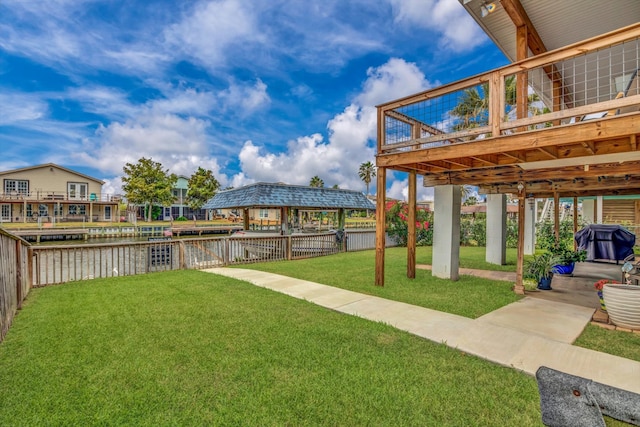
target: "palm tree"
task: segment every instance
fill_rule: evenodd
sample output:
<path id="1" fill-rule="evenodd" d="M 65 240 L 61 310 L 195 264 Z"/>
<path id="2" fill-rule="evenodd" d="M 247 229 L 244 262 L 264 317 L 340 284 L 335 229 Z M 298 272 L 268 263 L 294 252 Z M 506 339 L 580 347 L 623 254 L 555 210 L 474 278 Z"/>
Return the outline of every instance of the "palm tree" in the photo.
<path id="1" fill-rule="evenodd" d="M 458 131 L 488 125 L 489 94 L 489 84 L 486 82 L 480 85 L 480 89 L 476 87 L 465 89 L 459 103 L 452 109 L 451 113 L 459 119 L 453 127 L 453 131 Z M 516 82 L 515 75 L 505 78 L 505 105 L 510 109 L 516 104 Z"/>
<path id="2" fill-rule="evenodd" d="M 366 195 L 369 196 L 369 186 L 372 178 L 376 176 L 376 167 L 369 161 L 368 161 L 361 164 L 359 170 L 359 177 L 365 182 L 366 186 Z"/>
<path id="3" fill-rule="evenodd" d="M 460 186 L 461 188 L 461 197 L 463 203 L 465 201 L 474 195 L 475 189 L 474 187 L 470 185 L 465 184 Z"/>
<path id="4" fill-rule="evenodd" d="M 324 187 L 324 183 L 322 179 L 318 176 L 317 175 L 312 178 L 311 177 L 310 184 L 308 184 L 312 187 L 317 187 L 319 188 Z"/>

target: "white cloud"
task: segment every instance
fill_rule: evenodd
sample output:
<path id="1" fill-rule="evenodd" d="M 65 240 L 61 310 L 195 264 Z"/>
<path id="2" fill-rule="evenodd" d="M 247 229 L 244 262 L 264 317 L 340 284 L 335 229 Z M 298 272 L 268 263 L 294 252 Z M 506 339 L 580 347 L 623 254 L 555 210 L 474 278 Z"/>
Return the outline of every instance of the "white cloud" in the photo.
<path id="1" fill-rule="evenodd" d="M 458 51 L 469 51 L 487 41 L 487 36 L 467 13 L 458 0 L 390 0 L 394 9 L 396 22 L 401 25 L 406 23 L 425 28 L 429 28 L 440 33 L 439 45 L 443 48 Z"/>
<path id="2" fill-rule="evenodd" d="M 39 96 L 27 94 L 11 92 L 0 92 L 0 105 L 4 106 L 2 114 L 0 114 L 0 125 L 10 125 L 18 122 L 39 120 L 48 114 L 48 105 Z"/>
<path id="3" fill-rule="evenodd" d="M 227 49 L 233 45 L 241 45 L 245 42 L 259 40 L 260 36 L 254 30 L 258 27 L 252 4 L 235 0 L 223 0 L 219 1 L 202 2 L 196 5 L 190 14 L 184 17 L 182 21 L 169 27 L 164 33 L 169 46 L 208 68 L 215 72 L 217 67 L 226 66 L 226 59 Z"/>
<path id="4" fill-rule="evenodd" d="M 374 106 L 382 100 L 389 100 L 428 88 L 430 84 L 416 66 L 399 59 L 393 59 L 379 67 L 368 70 L 367 79 L 364 83 L 362 92 L 355 96 L 353 102 L 340 113 L 334 116 L 327 124 L 329 135 L 328 142 L 319 134 L 301 137 L 288 143 L 287 150 L 278 154 L 267 153 L 251 141 L 245 142 L 239 155 L 242 173 L 234 177 L 234 182 L 259 181 L 279 181 L 295 184 L 307 185 L 313 176 L 318 175 L 324 182 L 326 186 L 338 185 L 343 188 L 365 190 L 365 185 L 358 176 L 358 168 L 361 163 L 373 160 L 375 152 L 372 142 L 376 133 L 376 110 Z"/>
<path id="5" fill-rule="evenodd" d="M 121 174 L 123 165 L 128 162 L 136 163 L 140 157 L 150 157 L 175 173 L 184 174 L 192 173 L 187 165 L 191 164 L 195 161 L 208 158 L 206 130 L 210 123 L 192 117 L 184 118 L 169 114 L 162 115 L 149 115 L 140 117 L 136 120 L 129 120 L 123 123 L 116 122 L 98 129 L 96 137 L 85 141 L 83 149 L 72 155 L 72 159 L 78 162 L 82 161 L 85 165 L 115 174 Z"/>
<path id="6" fill-rule="evenodd" d="M 233 83 L 225 90 L 219 94 L 219 98 L 225 107 L 237 111 L 240 116 L 247 116 L 271 102 L 267 91 L 267 87 L 259 78 L 253 86 L 244 85 L 240 85 Z"/>
<path id="7" fill-rule="evenodd" d="M 403 179 L 398 179 L 390 180 L 392 184 L 387 190 L 386 196 L 390 198 L 406 201 L 408 201 L 408 177 Z M 418 175 L 417 180 L 416 197 L 418 201 L 433 200 L 434 198 L 434 191 L 433 187 L 424 187 L 422 184 L 422 177 Z M 387 176 L 389 182 L 389 175 L 388 177 Z"/>

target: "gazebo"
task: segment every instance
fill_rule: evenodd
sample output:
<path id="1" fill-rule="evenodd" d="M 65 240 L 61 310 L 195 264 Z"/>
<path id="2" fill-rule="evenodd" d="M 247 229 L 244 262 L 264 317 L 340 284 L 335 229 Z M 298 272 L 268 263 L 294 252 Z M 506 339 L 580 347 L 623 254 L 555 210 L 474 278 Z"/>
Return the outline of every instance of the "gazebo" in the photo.
<path id="1" fill-rule="evenodd" d="M 261 182 L 242 187 L 219 192 L 202 207 L 206 209 L 241 209 L 243 213 L 243 228 L 248 231 L 250 222 L 249 209 L 280 209 L 280 231 L 284 234 L 289 233 L 290 227 L 288 219 L 291 212 L 296 218 L 299 211 L 338 211 L 338 228 L 343 230 L 345 221 L 345 210 L 375 210 L 375 206 L 363 193 L 351 190 L 317 187 L 301 186 L 278 183 L 269 183 Z"/>

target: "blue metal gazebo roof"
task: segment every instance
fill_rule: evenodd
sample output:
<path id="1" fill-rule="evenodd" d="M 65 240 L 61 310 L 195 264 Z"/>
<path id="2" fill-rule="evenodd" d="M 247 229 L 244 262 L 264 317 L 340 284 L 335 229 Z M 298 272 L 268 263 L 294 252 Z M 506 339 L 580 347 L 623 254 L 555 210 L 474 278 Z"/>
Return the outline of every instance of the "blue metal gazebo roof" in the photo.
<path id="1" fill-rule="evenodd" d="M 257 183 L 238 188 L 219 192 L 202 207 L 208 209 L 253 208 L 267 208 L 284 207 L 318 209 L 362 209 L 375 210 L 375 205 L 361 192 L 339 189 L 289 185 L 280 183 Z"/>

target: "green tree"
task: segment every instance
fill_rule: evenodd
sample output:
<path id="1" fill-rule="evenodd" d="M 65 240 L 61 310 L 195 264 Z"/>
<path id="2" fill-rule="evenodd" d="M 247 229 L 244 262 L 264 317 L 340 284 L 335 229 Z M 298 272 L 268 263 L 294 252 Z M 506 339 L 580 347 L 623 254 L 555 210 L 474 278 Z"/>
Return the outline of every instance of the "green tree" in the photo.
<path id="1" fill-rule="evenodd" d="M 324 181 L 317 175 L 312 178 L 311 177 L 310 184 L 308 184 L 312 187 L 316 187 L 319 188 L 324 187 Z"/>
<path id="2" fill-rule="evenodd" d="M 376 167 L 369 161 L 360 164 L 360 165 L 358 174 L 361 180 L 365 181 L 366 187 L 366 195 L 369 196 L 369 186 L 372 180 L 372 178 L 376 176 Z"/>
<path id="3" fill-rule="evenodd" d="M 474 196 L 472 195 L 463 200 L 463 205 L 468 206 L 472 206 L 477 204 L 478 202 L 477 198 Z"/>
<path id="4" fill-rule="evenodd" d="M 454 132 L 483 126 L 488 125 L 489 92 L 489 83 L 483 83 L 478 90 L 478 86 L 464 90 L 459 103 L 455 106 L 451 112 L 453 116 L 457 117 L 457 121 L 453 127 Z M 511 76 L 505 79 L 505 104 L 509 110 L 515 105 L 516 99 L 516 83 L 515 76 Z"/>
<path id="5" fill-rule="evenodd" d="M 474 187 L 470 185 L 465 184 L 460 186 L 461 190 L 461 200 L 465 205 L 466 203 L 465 202 L 471 197 L 475 197 L 473 196 L 475 189 Z"/>
<path id="6" fill-rule="evenodd" d="M 153 205 L 169 206 L 174 200 L 172 190 L 178 180 L 176 174 L 169 174 L 168 170 L 163 170 L 162 165 L 158 162 L 142 157 L 136 164 L 126 163 L 123 169 L 125 175 L 122 177 L 123 187 L 127 200 L 131 203 L 145 205 L 148 217 L 145 219 L 150 222 L 152 219 Z"/>
<path id="7" fill-rule="evenodd" d="M 188 206 L 192 209 L 199 209 L 210 199 L 215 195 L 221 185 L 214 176 L 211 170 L 206 170 L 201 167 L 198 167 L 197 171 L 189 178 L 186 199 Z"/>

